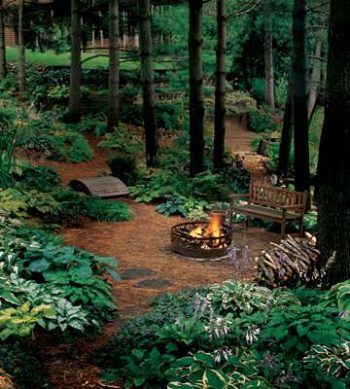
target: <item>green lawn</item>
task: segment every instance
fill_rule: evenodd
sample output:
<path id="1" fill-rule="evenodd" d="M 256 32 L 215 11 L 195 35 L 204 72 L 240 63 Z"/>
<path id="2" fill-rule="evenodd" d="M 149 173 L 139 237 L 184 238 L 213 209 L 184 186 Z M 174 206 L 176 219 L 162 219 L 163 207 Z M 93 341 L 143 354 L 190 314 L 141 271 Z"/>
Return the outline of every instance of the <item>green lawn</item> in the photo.
<path id="1" fill-rule="evenodd" d="M 37 52 L 30 50 L 26 50 L 26 59 L 27 63 L 31 64 L 47 66 L 69 66 L 70 62 L 70 53 L 57 54 L 53 51 L 41 52 Z M 121 53 L 120 58 L 121 56 L 121 69 L 126 70 L 134 70 L 138 69 L 140 65 L 138 60 L 131 59 L 127 59 L 125 53 Z M 98 57 L 90 60 L 84 63 L 83 67 L 87 68 L 106 67 L 108 66 L 108 57 Z M 18 48 L 14 47 L 7 47 L 6 52 L 7 61 L 10 63 L 14 63 L 18 62 Z M 82 58 L 84 60 L 97 54 L 87 53 L 83 53 Z M 164 68 L 164 64 L 155 63 L 155 68 Z"/>

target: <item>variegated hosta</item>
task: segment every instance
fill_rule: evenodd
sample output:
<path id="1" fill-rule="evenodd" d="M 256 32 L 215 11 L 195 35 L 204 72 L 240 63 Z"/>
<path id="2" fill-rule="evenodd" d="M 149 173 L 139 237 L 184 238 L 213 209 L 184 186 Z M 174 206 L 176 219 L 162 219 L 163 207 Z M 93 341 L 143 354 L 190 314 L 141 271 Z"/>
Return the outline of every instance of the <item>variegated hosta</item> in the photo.
<path id="1" fill-rule="evenodd" d="M 339 309 L 342 313 L 342 317 L 348 320 L 350 320 L 350 280 L 346 280 L 332 287 L 329 297 L 330 302 L 335 303 Z"/>
<path id="2" fill-rule="evenodd" d="M 349 377 L 350 371 L 350 342 L 345 342 L 339 345 L 330 347 L 321 345 L 317 345 L 313 346 L 303 359 L 304 363 L 308 364 L 316 368 L 320 368 L 325 373 L 334 376 L 338 378 L 344 378 Z"/>
<path id="3" fill-rule="evenodd" d="M 273 294 L 269 289 L 251 284 L 234 281 L 228 281 L 224 283 L 212 286 L 207 297 L 210 301 L 215 310 L 219 313 L 229 313 L 227 312 L 250 314 L 260 310 L 264 310 L 268 307 L 271 300 L 274 300 Z"/>

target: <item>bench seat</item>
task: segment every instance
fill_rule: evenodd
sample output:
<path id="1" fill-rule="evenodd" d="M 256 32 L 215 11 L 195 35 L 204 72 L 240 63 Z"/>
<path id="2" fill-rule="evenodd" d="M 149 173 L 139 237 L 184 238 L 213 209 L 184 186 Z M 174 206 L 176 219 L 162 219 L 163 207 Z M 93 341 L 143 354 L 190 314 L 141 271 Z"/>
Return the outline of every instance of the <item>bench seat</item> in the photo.
<path id="1" fill-rule="evenodd" d="M 276 209 L 258 205 L 254 204 L 247 204 L 245 205 L 240 205 L 238 206 L 232 205 L 231 210 L 237 213 L 241 213 L 248 216 L 260 218 L 277 222 L 280 222 L 283 217 L 283 209 Z M 291 221 L 300 219 L 304 214 L 290 211 L 286 211 L 285 216 L 286 220 Z"/>

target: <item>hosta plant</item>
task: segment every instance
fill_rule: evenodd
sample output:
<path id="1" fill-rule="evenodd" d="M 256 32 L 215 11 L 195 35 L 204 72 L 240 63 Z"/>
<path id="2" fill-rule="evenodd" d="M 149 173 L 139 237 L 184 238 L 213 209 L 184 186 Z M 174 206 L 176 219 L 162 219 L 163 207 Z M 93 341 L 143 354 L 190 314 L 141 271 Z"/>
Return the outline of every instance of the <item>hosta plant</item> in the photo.
<path id="1" fill-rule="evenodd" d="M 303 359 L 303 362 L 311 369 L 317 370 L 321 373 L 328 377 L 329 381 L 339 388 L 344 387 L 348 387 L 350 384 L 350 342 L 345 342 L 338 345 L 330 347 L 322 345 L 317 345 L 313 346 Z"/>
<path id="2" fill-rule="evenodd" d="M 39 321 L 44 319 L 53 317 L 54 313 L 52 306 L 48 305 L 41 305 L 33 307 L 32 308 L 28 302 L 15 308 L 0 309 L 0 337 L 2 341 L 12 336 L 15 337 L 25 337 L 30 335 Z"/>

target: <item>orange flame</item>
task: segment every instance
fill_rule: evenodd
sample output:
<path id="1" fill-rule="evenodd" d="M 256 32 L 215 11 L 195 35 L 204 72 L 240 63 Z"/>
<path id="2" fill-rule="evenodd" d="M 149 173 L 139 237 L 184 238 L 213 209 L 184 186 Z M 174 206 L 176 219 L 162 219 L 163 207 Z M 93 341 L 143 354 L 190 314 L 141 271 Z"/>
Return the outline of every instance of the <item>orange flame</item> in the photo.
<path id="1" fill-rule="evenodd" d="M 211 237 L 215 238 L 219 238 L 221 235 L 222 226 L 224 221 L 224 215 L 221 213 L 217 212 L 213 212 L 211 215 L 211 219 L 209 224 L 208 227 L 208 233 Z"/>

